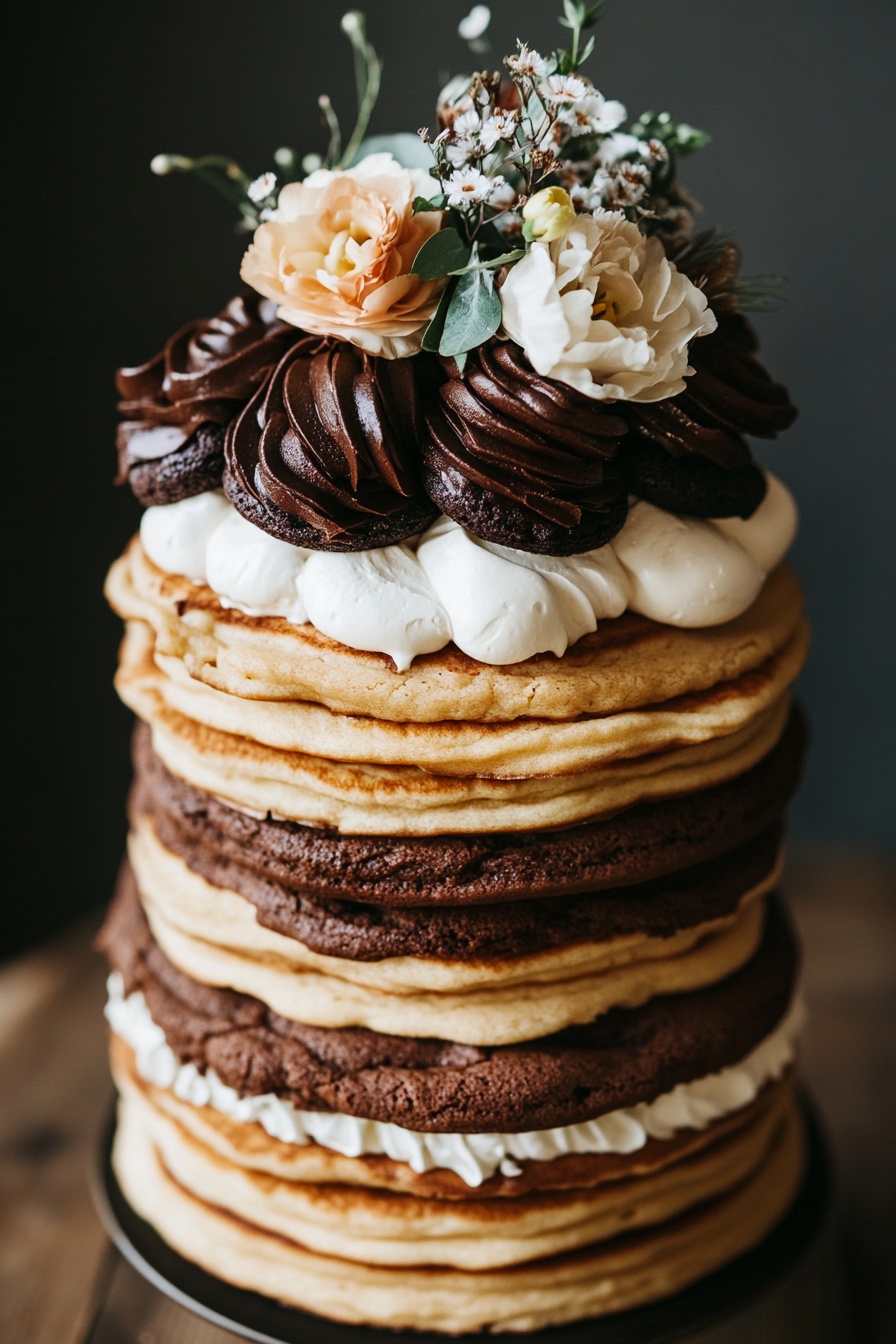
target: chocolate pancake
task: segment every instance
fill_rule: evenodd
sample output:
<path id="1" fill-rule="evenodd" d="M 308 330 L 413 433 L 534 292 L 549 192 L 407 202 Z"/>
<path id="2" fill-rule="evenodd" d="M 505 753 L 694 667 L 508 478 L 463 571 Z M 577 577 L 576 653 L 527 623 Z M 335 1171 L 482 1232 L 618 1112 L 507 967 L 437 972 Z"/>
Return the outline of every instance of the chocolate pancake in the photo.
<path id="1" fill-rule="evenodd" d="M 427 908 L 423 918 L 419 907 L 373 906 L 356 901 L 317 897 L 252 869 L 232 856 L 224 855 L 178 825 L 173 814 L 154 811 L 152 795 L 138 783 L 128 800 L 132 826 L 148 814 L 163 845 L 214 886 L 234 891 L 255 905 L 257 923 L 299 941 L 317 953 L 361 962 L 401 956 L 428 957 L 449 961 L 517 957 L 585 942 L 603 942 L 626 936 L 670 937 L 681 930 L 734 914 L 742 897 L 773 873 L 780 851 L 783 828 L 776 824 L 737 849 L 688 870 L 624 889 L 490 905 Z"/>
<path id="2" fill-rule="evenodd" d="M 756 955 L 739 971 L 709 988 L 654 999 L 638 1009 L 612 1011 L 586 1025 L 518 1045 L 485 1048 L 434 1040 L 388 1036 L 361 1028 L 325 1029 L 288 1021 L 248 996 L 199 984 L 176 969 L 153 941 L 127 869 L 99 940 L 129 993 L 142 990 L 151 1013 L 177 1057 L 203 1071 L 212 1067 L 225 1083 L 245 1094 L 278 1093 L 300 1108 L 340 1112 L 429 1132 L 519 1132 L 581 1123 L 616 1109 L 651 1100 L 680 1084 L 718 1071 L 744 1058 L 782 1020 L 792 996 L 798 961 L 796 946 L 780 904 L 771 900 L 762 943 Z"/>
<path id="3" fill-rule="evenodd" d="M 643 803 L 611 817 L 555 831 L 432 837 L 353 836 L 291 822 L 253 817 L 223 803 L 171 774 L 152 751 L 148 729 L 138 726 L 134 741 L 135 767 L 145 802 L 169 837 L 178 832 L 177 853 L 205 852 L 309 896 L 389 906 L 492 904 L 634 886 L 714 859 L 755 839 L 778 821 L 797 784 L 806 738 L 804 719 L 796 709 L 779 743 L 755 767 L 723 785 L 656 802 Z"/>

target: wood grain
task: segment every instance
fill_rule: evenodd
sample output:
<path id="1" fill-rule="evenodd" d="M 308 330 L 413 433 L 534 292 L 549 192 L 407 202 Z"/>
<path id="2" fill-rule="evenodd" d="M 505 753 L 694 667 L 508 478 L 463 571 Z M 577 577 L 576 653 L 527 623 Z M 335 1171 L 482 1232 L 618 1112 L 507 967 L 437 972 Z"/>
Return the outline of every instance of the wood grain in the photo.
<path id="1" fill-rule="evenodd" d="M 105 969 L 90 948 L 91 927 L 81 926 L 61 941 L 0 971 L 0 1071 L 4 1101 L 0 1117 L 0 1198 L 5 1212 L 0 1231 L 0 1338 L 15 1344 L 232 1344 L 237 1336 L 203 1322 L 161 1296 L 110 1248 L 94 1214 L 87 1189 L 87 1174 L 96 1134 L 110 1100 L 101 1014 Z M 805 984 L 811 1015 L 804 1051 L 804 1071 L 827 1124 L 839 1171 L 836 1210 L 817 1246 L 788 1278 L 753 1307 L 694 1337 L 691 1344 L 878 1344 L 896 1337 L 896 1162 L 892 1137 L 896 1100 L 893 1034 L 896 1023 L 896 864 L 886 857 L 815 847 L 796 850 L 785 882 L 805 946 Z"/>

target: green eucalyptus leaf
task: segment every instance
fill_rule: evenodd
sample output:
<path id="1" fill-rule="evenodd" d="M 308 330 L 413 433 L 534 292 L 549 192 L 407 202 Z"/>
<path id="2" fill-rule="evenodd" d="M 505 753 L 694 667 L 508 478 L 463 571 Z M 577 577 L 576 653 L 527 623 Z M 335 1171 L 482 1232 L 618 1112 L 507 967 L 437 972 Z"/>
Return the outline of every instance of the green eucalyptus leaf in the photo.
<path id="1" fill-rule="evenodd" d="M 414 214 L 436 210 L 443 210 L 446 204 L 446 197 L 444 193 L 440 193 L 432 198 L 428 198 L 420 196 L 415 197 L 412 204 L 412 210 Z"/>
<path id="2" fill-rule="evenodd" d="M 443 356 L 456 356 L 477 347 L 490 338 L 499 327 L 501 320 L 501 304 L 492 273 L 486 270 L 476 270 L 461 276 L 458 280 L 447 309 L 444 325 L 438 348 Z"/>
<path id="3" fill-rule="evenodd" d="M 445 228 L 429 237 L 417 253 L 411 268 L 412 273 L 425 280 L 434 280 L 456 272 L 466 267 L 471 258 L 471 249 L 461 238 L 457 231 L 451 228 Z"/>
<path id="4" fill-rule="evenodd" d="M 438 352 L 447 313 L 451 303 L 456 282 L 452 280 L 444 290 L 436 310 L 425 330 L 422 339 L 422 348 L 427 351 Z"/>

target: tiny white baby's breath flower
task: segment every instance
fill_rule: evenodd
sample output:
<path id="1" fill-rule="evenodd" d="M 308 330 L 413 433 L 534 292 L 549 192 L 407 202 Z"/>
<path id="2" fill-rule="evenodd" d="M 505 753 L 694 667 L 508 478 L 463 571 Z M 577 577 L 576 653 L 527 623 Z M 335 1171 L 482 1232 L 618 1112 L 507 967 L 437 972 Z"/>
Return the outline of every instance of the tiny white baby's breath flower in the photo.
<path id="1" fill-rule="evenodd" d="M 491 11 L 489 7 L 483 4 L 476 4 L 469 13 L 458 25 L 458 34 L 464 41 L 473 41 L 483 36 L 489 26 L 491 19 Z"/>
<path id="2" fill-rule="evenodd" d="M 247 189 L 248 196 L 254 203 L 258 204 L 267 199 L 273 192 L 276 186 L 277 178 L 273 172 L 268 171 L 264 173 L 250 183 Z"/>
<path id="3" fill-rule="evenodd" d="M 561 103 L 573 103 L 585 97 L 587 92 L 587 86 L 582 79 L 571 75 L 550 75 L 546 82 L 547 87 L 546 92 L 550 101 Z"/>
<path id="4" fill-rule="evenodd" d="M 466 167 L 453 172 L 448 179 L 446 184 L 448 204 L 454 207 L 462 207 L 466 205 L 476 205 L 486 202 L 496 190 L 505 184 L 502 176 L 490 177 L 473 167 Z"/>
<path id="5" fill-rule="evenodd" d="M 175 154 L 163 154 L 154 155 L 150 165 L 150 170 L 156 175 L 166 175 L 173 171 L 187 171 L 193 162 L 184 156 Z"/>
<path id="6" fill-rule="evenodd" d="M 500 141 L 509 141 L 513 139 L 518 122 L 518 115 L 515 111 L 499 109 L 483 123 L 480 135 L 481 144 L 486 151 L 491 151 Z"/>
<path id="7" fill-rule="evenodd" d="M 506 58 L 506 64 L 511 71 L 519 76 L 532 79 L 538 79 L 545 76 L 549 68 L 549 63 L 540 53 L 524 44 L 520 44 L 517 55 Z"/>
<path id="8" fill-rule="evenodd" d="M 651 176 L 650 171 L 645 165 L 624 161 L 616 165 L 606 192 L 607 203 L 617 209 L 633 206 L 641 200 L 650 186 Z"/>

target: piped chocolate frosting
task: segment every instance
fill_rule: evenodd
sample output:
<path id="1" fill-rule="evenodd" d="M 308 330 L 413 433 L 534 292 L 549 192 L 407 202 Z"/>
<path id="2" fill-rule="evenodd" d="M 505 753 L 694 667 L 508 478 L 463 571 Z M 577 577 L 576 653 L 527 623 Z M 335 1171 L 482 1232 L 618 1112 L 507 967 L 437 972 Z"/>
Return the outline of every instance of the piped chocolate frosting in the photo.
<path id="1" fill-rule="evenodd" d="M 678 268 L 705 291 L 719 323 L 714 332 L 691 343 L 689 361 L 694 371 L 679 396 L 652 403 L 619 403 L 616 409 L 627 421 L 629 432 L 622 445 L 619 462 L 630 492 L 672 512 L 708 517 L 751 516 L 765 495 L 765 480 L 743 435 L 772 439 L 791 425 L 797 413 L 784 386 L 774 382 L 757 357 L 758 342 L 752 327 L 737 307 L 736 282 L 741 258 L 733 244 L 706 234 L 668 248 Z"/>
<path id="2" fill-rule="evenodd" d="M 614 411 L 603 407 L 571 387 L 536 374 L 517 345 L 504 339 L 482 346 L 470 356 L 462 376 L 451 363 L 448 376 L 426 413 L 426 432 L 422 442 L 426 491 L 443 512 L 482 539 L 531 552 L 556 555 L 576 554 L 604 545 L 622 528 L 627 512 L 626 491 L 614 459 L 627 423 Z"/>
<path id="3" fill-rule="evenodd" d="M 117 370 L 116 383 L 121 399 L 118 410 L 125 418 L 117 433 L 119 468 L 118 483 L 126 482 L 144 505 L 167 504 L 220 486 L 223 472 L 225 427 L 265 381 L 285 350 L 300 336 L 296 329 L 278 320 L 274 303 L 248 291 L 233 298 L 216 317 L 190 322 L 171 337 L 160 353 L 143 365 Z"/>
<path id="4" fill-rule="evenodd" d="M 327 551 L 356 551 L 395 544 L 424 529 L 437 514 L 420 487 L 418 442 L 422 430 L 421 383 L 427 376 L 428 358 L 390 360 L 373 357 L 344 342 L 305 335 L 282 359 L 266 388 L 259 391 L 230 428 L 226 442 L 225 492 L 240 513 L 269 534 L 298 546 Z"/>

